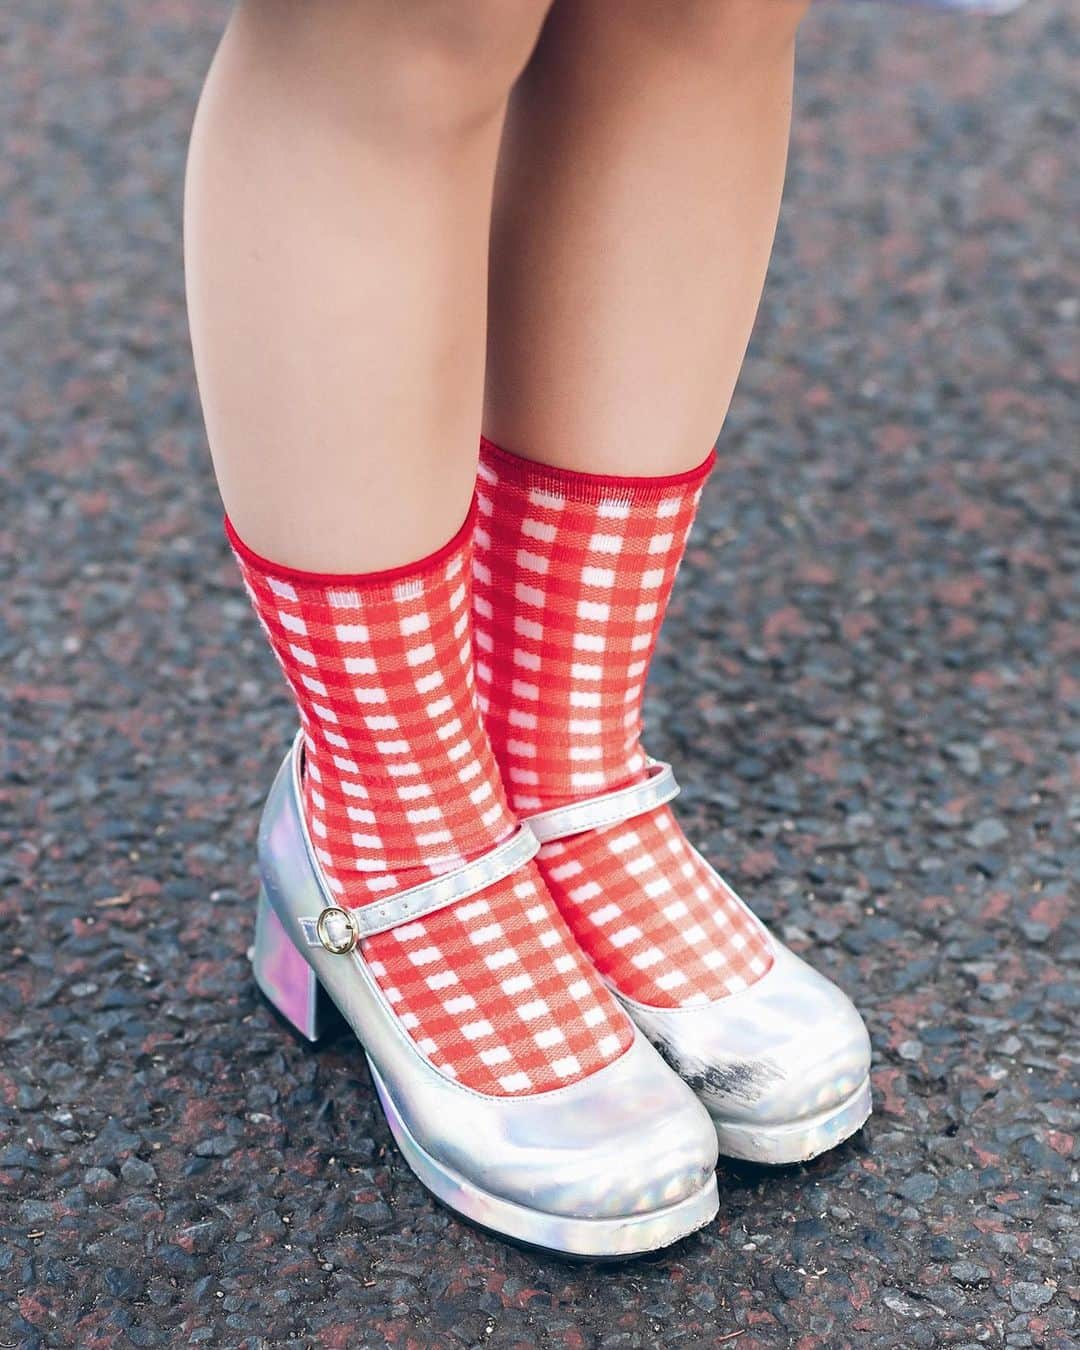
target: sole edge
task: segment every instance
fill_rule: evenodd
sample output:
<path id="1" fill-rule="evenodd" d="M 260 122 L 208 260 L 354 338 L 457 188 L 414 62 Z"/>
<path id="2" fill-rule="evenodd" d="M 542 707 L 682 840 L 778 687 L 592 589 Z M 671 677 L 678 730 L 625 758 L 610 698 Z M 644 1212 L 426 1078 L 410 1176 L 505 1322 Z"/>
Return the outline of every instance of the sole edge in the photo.
<path id="1" fill-rule="evenodd" d="M 410 1133 L 377 1069 L 368 1056 L 372 1079 L 397 1146 L 419 1180 L 439 1201 L 467 1221 L 496 1234 L 559 1256 L 587 1259 L 624 1259 L 659 1250 L 688 1236 L 712 1220 L 720 1209 L 716 1175 L 711 1176 L 699 1192 L 658 1212 L 607 1219 L 585 1219 L 546 1213 L 523 1206 L 485 1191 L 430 1155 Z"/>
<path id="2" fill-rule="evenodd" d="M 872 1096 L 870 1080 L 868 1076 L 843 1103 L 817 1115 L 786 1124 L 762 1126 L 741 1122 L 722 1121 L 713 1115 L 721 1156 L 768 1165 L 781 1166 L 808 1161 L 832 1149 L 851 1137 L 864 1125 L 872 1112 Z"/>

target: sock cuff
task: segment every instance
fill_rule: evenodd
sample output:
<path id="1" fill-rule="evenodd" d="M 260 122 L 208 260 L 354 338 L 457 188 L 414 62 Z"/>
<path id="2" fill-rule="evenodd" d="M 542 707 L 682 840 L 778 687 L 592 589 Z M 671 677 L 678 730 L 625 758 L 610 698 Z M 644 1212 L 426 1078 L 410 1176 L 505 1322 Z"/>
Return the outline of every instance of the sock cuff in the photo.
<path id="1" fill-rule="evenodd" d="M 481 471 L 486 463 L 492 467 L 501 481 L 512 482 L 526 490 L 533 489 L 551 492 L 572 501 L 593 504 L 606 501 L 619 500 L 643 505 L 653 503 L 672 493 L 695 491 L 704 484 L 716 462 L 716 451 L 712 448 L 701 464 L 681 473 L 661 476 L 633 476 L 598 474 L 549 465 L 534 461 L 500 447 L 485 437 L 481 437 Z"/>
<path id="2" fill-rule="evenodd" d="M 299 569 L 270 560 L 254 551 L 243 541 L 227 513 L 223 517 L 224 532 L 233 550 L 244 565 L 259 572 L 304 585 L 321 586 L 331 585 L 361 587 L 369 591 L 391 587 L 398 582 L 417 577 L 443 565 L 471 542 L 477 509 L 477 499 L 474 492 L 463 524 L 446 543 L 432 553 L 416 561 L 391 568 L 362 573 L 324 573 Z"/>

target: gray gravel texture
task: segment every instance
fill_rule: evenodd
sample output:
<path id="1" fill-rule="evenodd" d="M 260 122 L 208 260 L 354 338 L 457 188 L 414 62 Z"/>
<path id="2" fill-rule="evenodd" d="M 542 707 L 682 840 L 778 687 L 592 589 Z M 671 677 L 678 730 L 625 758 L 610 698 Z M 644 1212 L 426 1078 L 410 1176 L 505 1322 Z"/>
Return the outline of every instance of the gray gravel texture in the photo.
<path id="1" fill-rule="evenodd" d="M 656 1258 L 598 1269 L 523 1253 L 462 1225 L 427 1198 L 394 1149 L 355 1049 L 342 1039 L 316 1054 L 294 1043 L 256 998 L 248 974 L 255 813 L 293 722 L 283 688 L 249 611 L 221 533 L 186 343 L 178 237 L 185 130 L 225 8 L 215 0 L 25 0 L 1 19 L 0 450 L 4 475 L 0 615 L 4 731 L 0 788 L 0 1345 L 25 1347 L 216 1346 L 894 1347 L 1076 1346 L 1077 937 L 1074 910 L 1080 792 L 1077 450 L 1078 313 L 1077 12 L 1069 0 L 1034 0 L 1010 20 L 978 23 L 873 6 L 820 6 L 805 24 L 790 188 L 761 320 L 651 680 L 650 749 L 678 762 L 689 828 L 780 935 L 854 994 L 874 1036 L 876 1113 L 865 1133 L 827 1158 L 780 1172 L 723 1166 L 721 1216 L 703 1234 Z"/>

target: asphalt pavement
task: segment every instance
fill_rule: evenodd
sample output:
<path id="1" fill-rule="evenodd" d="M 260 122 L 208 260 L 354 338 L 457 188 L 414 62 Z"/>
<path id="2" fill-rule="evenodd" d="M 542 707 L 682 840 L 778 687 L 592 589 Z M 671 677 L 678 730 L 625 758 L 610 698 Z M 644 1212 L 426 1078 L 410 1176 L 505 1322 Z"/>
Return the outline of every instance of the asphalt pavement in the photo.
<path id="1" fill-rule="evenodd" d="M 179 227 L 185 132 L 225 7 L 214 0 L 25 0 L 0 18 L 0 671 L 0 1346 L 473 1347 L 1069 1347 L 1077 1345 L 1077 888 L 1080 809 L 1080 555 L 1078 25 L 1072 0 L 1034 0 L 1010 19 L 975 21 L 870 5 L 820 5 L 804 25 L 790 186 L 764 308 L 651 679 L 649 748 L 678 765 L 687 828 L 781 937 L 849 990 L 865 1013 L 875 1045 L 873 1121 L 857 1139 L 813 1164 L 778 1171 L 723 1165 L 718 1221 L 673 1250 L 623 1266 L 579 1267 L 511 1247 L 463 1225 L 429 1199 L 395 1150 L 354 1044 L 301 1048 L 258 1000 L 248 975 L 256 811 L 293 726 L 289 705 L 226 548 L 194 390 L 182 302 Z"/>

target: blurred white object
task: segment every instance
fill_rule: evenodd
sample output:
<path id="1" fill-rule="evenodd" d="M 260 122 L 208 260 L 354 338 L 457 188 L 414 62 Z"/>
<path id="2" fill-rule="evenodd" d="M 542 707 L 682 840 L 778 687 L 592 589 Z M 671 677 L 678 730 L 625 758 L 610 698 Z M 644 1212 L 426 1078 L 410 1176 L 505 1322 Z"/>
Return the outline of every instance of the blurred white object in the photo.
<path id="1" fill-rule="evenodd" d="M 913 8 L 929 8 L 978 15 L 991 15 L 1008 13 L 1020 7 L 1026 0 L 883 0 L 887 3 L 898 4 Z"/>

